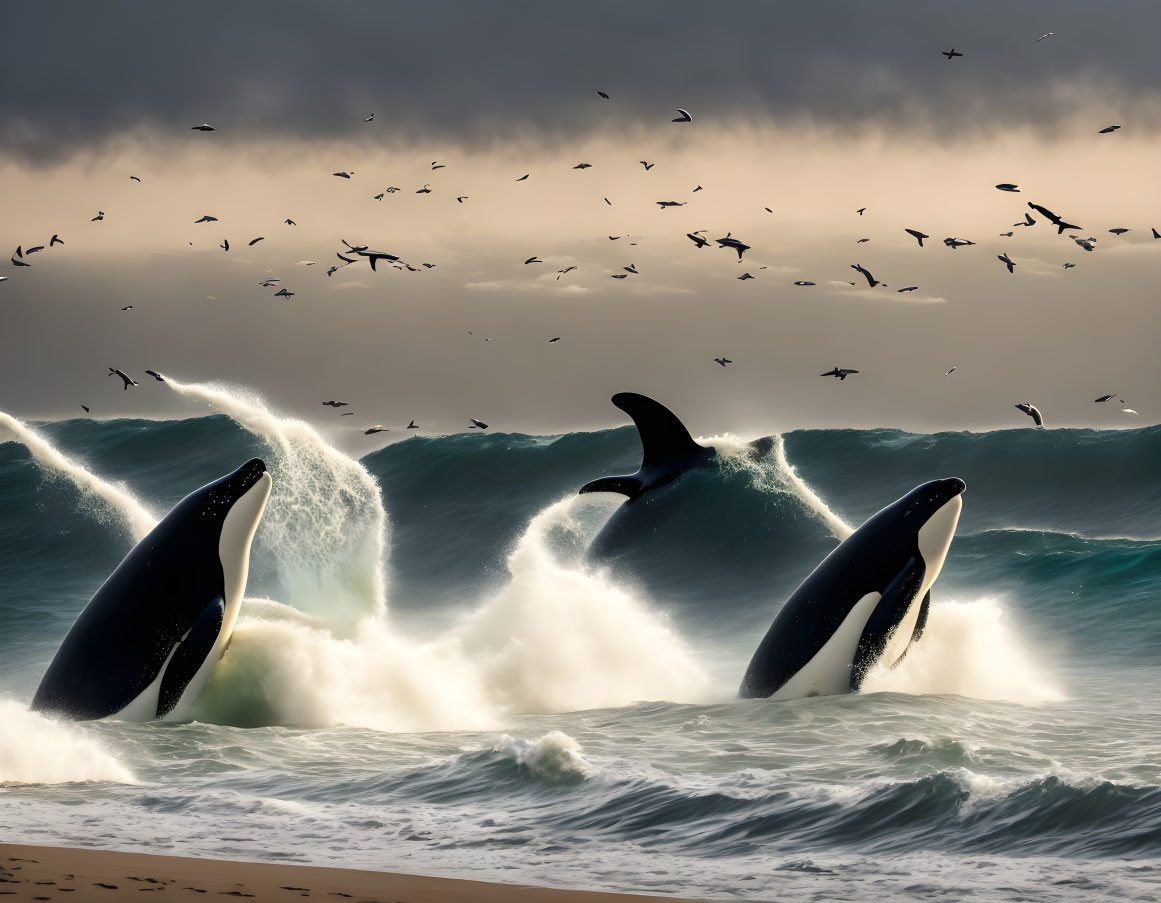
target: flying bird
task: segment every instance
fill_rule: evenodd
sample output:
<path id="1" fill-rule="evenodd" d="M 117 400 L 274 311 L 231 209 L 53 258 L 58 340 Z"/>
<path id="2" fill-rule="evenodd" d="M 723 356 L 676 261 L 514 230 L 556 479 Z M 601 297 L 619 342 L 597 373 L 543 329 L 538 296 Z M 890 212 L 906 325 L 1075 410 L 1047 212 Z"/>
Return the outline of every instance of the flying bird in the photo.
<path id="1" fill-rule="evenodd" d="M 1019 403 L 1014 406 L 1016 408 L 1032 418 L 1038 428 L 1043 426 L 1043 419 L 1041 413 L 1036 407 L 1029 403 Z"/>
<path id="2" fill-rule="evenodd" d="M 363 120 L 366 123 L 370 122 L 374 120 L 374 114 L 373 112 L 370 116 Z"/>
<path id="3" fill-rule="evenodd" d="M 165 381 L 164 377 L 158 372 L 154 370 L 146 370 L 145 373 L 155 378 L 156 381 L 161 382 Z"/>
<path id="4" fill-rule="evenodd" d="M 674 122 L 692 122 L 692 117 L 689 112 L 681 108 L 677 108 L 676 112 L 680 115 L 670 121 Z"/>
<path id="5" fill-rule="evenodd" d="M 1027 213 L 1024 213 L 1024 221 L 1013 224 L 1013 227 L 1029 227 L 1036 224 L 1036 220 Z"/>
<path id="6" fill-rule="evenodd" d="M 559 270 L 557 276 L 557 280 L 559 280 L 561 275 L 566 274 L 571 271 L 579 268 L 575 265 L 572 265 L 564 269 Z"/>
<path id="7" fill-rule="evenodd" d="M 195 225 L 200 223 L 219 221 L 218 218 L 210 215 L 203 215 L 202 217 L 194 221 Z"/>
<path id="8" fill-rule="evenodd" d="M 799 280 L 801 281 L 795 281 L 793 284 L 797 286 L 813 286 L 817 284 L 810 281 Z"/>
<path id="9" fill-rule="evenodd" d="M 44 249 L 44 246 L 34 246 L 29 248 L 24 252 L 27 254 L 31 254 L 36 253 Z"/>
<path id="10" fill-rule="evenodd" d="M 63 245 L 64 243 L 56 233 L 51 238 L 49 246 L 50 248 L 58 243 Z"/>
<path id="11" fill-rule="evenodd" d="M 739 280 L 744 281 L 748 279 L 755 279 L 752 275 L 747 272 L 740 276 L 736 278 Z"/>
<path id="12" fill-rule="evenodd" d="M 1094 403 L 1103 403 L 1108 401 L 1116 397 L 1116 392 L 1111 394 L 1106 394 L 1094 399 Z"/>
<path id="13" fill-rule="evenodd" d="M 129 311 L 134 309 L 133 305 L 129 305 L 124 307 L 123 308 L 122 306 L 121 311 Z"/>
<path id="14" fill-rule="evenodd" d="M 857 240 L 856 243 L 866 243 L 870 241 L 870 239 L 866 237 Z"/>
<path id="15" fill-rule="evenodd" d="M 380 426 L 374 426 L 364 431 L 364 435 L 369 435 L 376 434 L 382 432 L 389 431 L 389 428 L 384 428 Z"/>
<path id="16" fill-rule="evenodd" d="M 343 171 L 331 173 L 333 176 L 350 180 L 354 172 L 350 173 Z"/>
<path id="17" fill-rule="evenodd" d="M 1127 407 L 1123 407 L 1120 412 L 1133 415 L 1138 415 L 1139 417 L 1139 412 L 1134 409 Z"/>
<path id="18" fill-rule="evenodd" d="M 957 368 L 958 367 L 954 366 L 948 370 L 945 375 L 946 376 L 951 375 Z"/>
<path id="19" fill-rule="evenodd" d="M 446 164 L 439 164 L 438 161 L 432 161 L 431 166 L 432 171 L 434 171 L 442 168 L 446 168 Z"/>
<path id="20" fill-rule="evenodd" d="M 686 237 L 693 241 L 699 250 L 709 244 L 709 241 L 701 236 L 691 233 L 687 233 Z"/>
<path id="21" fill-rule="evenodd" d="M 333 400 L 330 400 L 320 403 L 325 406 L 329 406 L 333 408 L 337 408 L 345 406 L 348 406 L 349 403 L 340 401 Z"/>
<path id="22" fill-rule="evenodd" d="M 407 429 L 419 429 L 420 427 L 416 424 L 414 420 L 411 420 L 406 428 Z"/>
<path id="23" fill-rule="evenodd" d="M 606 197 L 602 198 L 606 204 L 610 206 L 612 206 L 612 204 L 610 200 Z"/>
<path id="24" fill-rule="evenodd" d="M 140 385 L 120 369 L 109 367 L 109 373 L 106 375 L 116 375 L 124 381 L 123 390 L 126 390 L 130 387 L 137 387 Z"/>
<path id="25" fill-rule="evenodd" d="M 529 258 L 524 261 L 524 265 L 535 263 L 543 263 L 543 261 L 537 257 L 534 256 Z"/>
<path id="26" fill-rule="evenodd" d="M 1120 125 L 1111 125 L 1098 131 L 1099 134 L 1105 134 L 1114 132 L 1122 127 Z"/>
<path id="27" fill-rule="evenodd" d="M 1131 230 L 1127 228 L 1118 227 L 1107 230 L 1112 234 L 1120 236 L 1126 233 Z"/>
<path id="28" fill-rule="evenodd" d="M 229 244 L 228 239 L 224 239 L 223 243 L 218 246 L 222 248 L 228 252 L 229 250 Z"/>
<path id="29" fill-rule="evenodd" d="M 465 200 L 469 199 L 469 196 L 460 196 L 456 198 L 457 202 L 462 204 Z"/>
<path id="30" fill-rule="evenodd" d="M 869 271 L 860 265 L 856 264 L 857 265 L 850 265 L 852 269 L 854 269 L 865 277 L 868 283 L 870 288 L 874 288 L 876 285 L 880 284 L 878 280 L 875 279 Z"/>
<path id="31" fill-rule="evenodd" d="M 974 245 L 974 242 L 953 237 L 944 238 L 944 244 L 954 250 L 960 247 Z"/>
<path id="32" fill-rule="evenodd" d="M 999 237 L 1013 237 L 1014 233 L 1013 231 L 1010 231 L 1006 233 L 1001 233 L 1000 232 Z"/>
<path id="33" fill-rule="evenodd" d="M 953 48 L 949 51 L 940 52 L 949 60 L 950 60 L 956 57 L 961 57 L 964 55 L 962 53 L 958 52 Z"/>
<path id="34" fill-rule="evenodd" d="M 474 418 L 470 418 L 471 426 L 468 428 L 477 428 L 483 430 L 488 429 L 488 424 Z"/>
<path id="35" fill-rule="evenodd" d="M 418 194 L 423 194 L 432 193 L 432 189 L 430 189 L 429 184 L 424 183 L 424 187 L 414 192 Z"/>
<path id="36" fill-rule="evenodd" d="M 530 174 L 526 174 L 521 177 L 520 177 L 514 181 L 519 182 L 526 180 L 527 179 L 528 179 Z"/>
<path id="37" fill-rule="evenodd" d="M 83 410 L 87 413 L 91 412 L 90 411 L 89 407 L 85 405 L 82 404 L 81 406 Z"/>
<path id="38" fill-rule="evenodd" d="M 548 340 L 549 345 L 550 344 L 556 343 L 560 341 L 562 337 L 554 337 Z"/>
<path id="39" fill-rule="evenodd" d="M 646 171 L 651 170 L 655 165 L 655 163 L 650 163 L 644 160 L 639 161 Z"/>
<path id="40" fill-rule="evenodd" d="M 915 291 L 918 289 L 918 286 L 907 286 L 896 290 L 899 293 L 907 293 Z"/>
<path id="41" fill-rule="evenodd" d="M 729 364 L 733 363 L 733 361 L 725 357 L 712 359 L 717 363 L 724 368 Z"/>
<path id="42" fill-rule="evenodd" d="M 294 296 L 297 293 L 291 292 L 285 288 L 284 288 L 279 291 L 275 293 L 275 297 L 284 297 L 288 299 Z"/>
<path id="43" fill-rule="evenodd" d="M 264 237 L 258 237 L 251 240 L 248 244 L 248 246 L 253 246 L 259 242 L 264 240 Z"/>
<path id="44" fill-rule="evenodd" d="M 601 91 L 595 91 L 596 95 L 606 100 L 611 100 L 610 95 L 605 92 Z"/>
<path id="45" fill-rule="evenodd" d="M 1037 38 L 1036 42 L 1040 42 L 1048 37 L 1055 35 L 1052 31 L 1044 34 Z"/>
<path id="46" fill-rule="evenodd" d="M 1019 192 L 1019 189 L 1017 185 L 1012 183 L 1000 183 L 995 186 L 996 189 L 1007 192 Z"/>
<path id="47" fill-rule="evenodd" d="M 141 180 L 139 177 L 130 175 L 132 176 L 129 177 L 131 180 L 138 181 L 140 184 Z"/>
<path id="48" fill-rule="evenodd" d="M 1014 268 L 1016 264 L 1010 259 L 1005 251 L 1003 254 L 997 255 L 997 259 L 1005 264 L 1009 273 L 1014 273 Z"/>
<path id="49" fill-rule="evenodd" d="M 1154 226 L 1152 229 L 1152 235 L 1154 239 L 1161 239 L 1161 233 Z"/>
<path id="50" fill-rule="evenodd" d="M 664 201 L 655 202 L 660 208 L 675 207 L 684 205 L 689 202 Z"/>
<path id="51" fill-rule="evenodd" d="M 930 236 L 914 229 L 906 228 L 905 231 L 916 239 L 920 247 L 923 247 L 923 239 L 930 237 Z"/>
<path id="52" fill-rule="evenodd" d="M 104 212 L 99 210 L 97 215 L 90 220 L 92 221 L 102 221 L 105 215 Z"/>
<path id="53" fill-rule="evenodd" d="M 581 170 L 589 168 L 592 168 L 592 164 L 586 163 L 579 163 L 572 168 L 575 170 Z"/>
<path id="54" fill-rule="evenodd" d="M 864 213 L 867 208 L 863 207 L 864 208 L 860 208 L 856 211 L 858 215 L 864 215 Z"/>
<path id="55" fill-rule="evenodd" d="M 848 375 L 860 373 L 859 371 L 854 369 L 840 368 L 836 366 L 831 370 L 819 375 L 822 376 L 829 376 L 834 377 L 840 380 L 845 380 Z"/>
<path id="56" fill-rule="evenodd" d="M 715 240 L 720 248 L 731 248 L 737 252 L 739 262 L 742 261 L 743 252 L 752 248 L 738 239 L 732 239 L 731 233 L 727 233 L 726 237 Z"/>
<path id="57" fill-rule="evenodd" d="M 196 130 L 204 132 L 215 131 L 216 129 L 212 126 L 205 123 L 191 127 L 191 130 Z"/>
<path id="58" fill-rule="evenodd" d="M 1077 265 L 1067 262 L 1062 265 L 1062 267 L 1066 269 L 1073 268 Z"/>
<path id="59" fill-rule="evenodd" d="M 21 267 L 29 267 L 32 265 L 20 259 L 15 253 L 10 259 L 11 263 L 16 266 Z M 19 254 L 19 247 L 17 250 L 17 254 Z"/>
<path id="60" fill-rule="evenodd" d="M 291 219 L 288 218 L 284 220 L 285 224 L 292 226 L 297 226 L 296 222 Z"/>

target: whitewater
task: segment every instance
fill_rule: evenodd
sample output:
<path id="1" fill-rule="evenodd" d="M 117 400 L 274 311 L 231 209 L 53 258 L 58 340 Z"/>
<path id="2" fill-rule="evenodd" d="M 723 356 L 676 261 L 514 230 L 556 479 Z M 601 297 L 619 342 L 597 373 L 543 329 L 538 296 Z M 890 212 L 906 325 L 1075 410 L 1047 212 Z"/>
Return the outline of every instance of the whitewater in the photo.
<path id="1" fill-rule="evenodd" d="M 551 437 L 488 434 L 409 439 L 355 460 L 308 423 L 276 412 L 249 390 L 167 380 L 198 416 L 156 424 L 121 421 L 30 424 L 0 416 L 0 611 L 9 623 L 0 682 L 0 824 L 24 839 L 232 857 L 371 866 L 502 879 L 515 862 L 529 882 L 762 900 L 840 887 L 864 897 L 932 899 L 963 886 L 1020 887 L 1033 899 L 1070 899 L 1061 877 L 1099 875 L 1104 887 L 1142 894 L 1154 879 L 1124 860 L 1154 858 L 1161 835 L 1161 768 L 1157 763 L 1160 626 L 1153 612 L 1161 582 L 1157 484 L 1148 459 L 1161 450 L 1158 428 L 1114 433 L 1013 431 L 919 436 L 891 431 L 805 431 L 773 436 L 773 454 L 755 463 L 736 437 L 714 437 L 721 466 L 682 478 L 683 508 L 654 532 L 599 563 L 583 553 L 617 503 L 574 493 L 593 476 L 634 469 L 639 449 L 632 429 Z M 188 725 L 61 724 L 27 711 L 27 701 L 70 622 L 124 553 L 183 495 L 256 454 L 265 460 L 275 483 L 254 547 L 250 586 L 233 639 Z M 852 527 L 920 481 L 953 474 L 968 480 L 963 521 L 939 581 L 926 634 L 896 669 L 877 668 L 858 695 L 780 703 L 735 699 L 739 675 L 783 599 Z M 128 471 L 109 452 L 135 430 L 151 453 Z M 1118 461 L 1117 479 L 1099 484 L 1085 473 L 1105 460 Z"/>

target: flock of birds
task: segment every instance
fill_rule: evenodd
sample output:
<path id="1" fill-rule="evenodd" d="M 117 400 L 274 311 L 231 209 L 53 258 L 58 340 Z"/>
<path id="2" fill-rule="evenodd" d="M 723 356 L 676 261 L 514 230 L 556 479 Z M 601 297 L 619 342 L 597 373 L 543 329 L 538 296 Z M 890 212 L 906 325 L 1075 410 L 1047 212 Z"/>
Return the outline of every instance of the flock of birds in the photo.
<path id="1" fill-rule="evenodd" d="M 433 269 L 437 264 L 424 262 L 417 267 L 401 259 L 400 255 L 373 249 L 365 244 L 353 244 L 340 237 L 341 246 L 334 254 L 339 262 L 326 269 L 328 278 L 340 269 L 366 260 L 372 272 L 382 260 L 392 268 L 414 272 Z M 1029 201 L 1027 206 L 1057 230 L 1057 236 L 1067 232 L 1076 245 L 1087 252 L 1093 252 L 1097 237 L 1077 235 L 1081 227 L 1042 205 Z M 708 229 L 684 233 L 697 251 L 713 245 L 736 253 L 739 265 L 752 246 L 728 232 L 722 238 L 707 238 Z M 57 233 L 45 244 L 17 247 L 10 260 L 14 267 L 32 267 L 29 257 L 65 244 Z M 268 277 L 258 283 L 260 287 L 277 289 L 273 296 L 291 300 L 297 293 L 282 285 L 279 277 Z M 887 284 L 878 279 L 864 266 L 855 262 L 849 266 L 864 278 L 869 289 L 887 288 Z M 1014 406 L 1030 417 L 1039 428 L 1045 420 L 1039 409 L 1030 403 L 1022 402 Z M 1015 228 L 1029 228 L 1037 225 L 1039 220 L 1026 211 L 1021 221 L 1012 224 L 1010 231 L 1000 233 L 1000 237 L 1013 237 Z M 843 381 L 860 370 L 837 366 L 819 375 Z M 974 241 L 950 235 L 941 241 L 952 250 L 977 245 Z M 109 375 L 119 376 L 125 390 L 140 385 L 121 369 L 109 367 Z M 609 278 L 623 280 L 640 274 L 635 264 L 629 264 Z M 930 235 L 918 229 L 907 227 L 903 232 L 915 239 L 919 248 L 925 248 L 924 242 Z M 1005 250 L 995 257 L 1013 275 L 1018 263 Z M 673 123 L 688 124 L 694 122 L 689 110 L 677 108 Z M 380 203 L 388 195 L 403 191 L 399 186 L 390 186 L 371 197 Z M 689 201 L 657 200 L 659 210 L 688 205 Z M 1020 193 L 1020 186 L 1002 181 L 994 189 L 1007 193 Z M 217 131 L 215 126 L 203 122 L 190 128 L 204 134 Z M 220 222 L 219 218 L 209 213 L 193 221 L 196 225 Z M 332 172 L 334 177 L 349 181 L 355 177 L 355 170 Z M 557 280 L 580 268 L 576 264 L 557 270 Z M 965 55 L 953 48 L 941 53 L 950 61 Z M 1119 226 L 1107 230 L 1114 236 L 1120 237 L 1133 230 Z M 390 430 L 386 427 L 375 425 L 363 431 L 367 436 Z M 544 264 L 542 257 L 534 255 L 524 260 L 524 266 Z M 468 428 L 487 430 L 488 424 L 472 418 Z M 1099 129 L 1098 134 L 1112 134 L 1123 126 L 1116 124 Z M 722 355 L 712 361 L 724 368 L 735 362 Z M 321 403 L 335 409 L 348 406 L 346 402 L 332 400 Z M 918 284 L 896 288 L 898 294 L 918 291 Z M 814 287 L 817 282 L 797 279 L 792 284 L 799 287 Z M 426 182 L 415 194 L 430 195 L 435 190 Z M 582 171 L 594 167 L 591 162 L 579 162 L 571 168 Z M 1117 397 L 1115 393 L 1096 398 L 1094 403 L 1105 403 Z M 257 236 L 247 241 L 248 248 L 266 240 L 264 236 Z M 657 165 L 655 161 L 640 160 L 647 173 Z M 218 247 L 228 253 L 231 249 L 229 239 L 225 237 Z M 432 172 L 447 168 L 445 163 L 431 161 Z M 611 94 L 596 90 L 595 95 L 605 101 L 612 101 Z M 90 222 L 103 222 L 106 214 L 100 209 Z M 744 272 L 736 279 L 743 281 L 756 279 L 750 272 Z M 296 221 L 288 216 L 282 221 L 285 226 L 296 227 Z M 467 195 L 456 195 L 456 203 L 462 204 L 471 198 Z M 148 369 L 147 374 L 163 382 L 164 376 Z M 529 180 L 531 172 L 514 179 L 517 183 Z M 315 266 L 314 260 L 300 260 L 298 265 Z M 420 429 L 413 419 L 404 430 Z M 1153 226 L 1152 239 L 1161 239 L 1161 233 Z M 1067 270 L 1077 265 L 1066 260 L 1061 266 Z M 1130 415 L 1139 413 L 1126 405 L 1122 410 Z M 868 208 L 860 207 L 854 212 L 862 217 Z M 561 336 L 549 338 L 549 345 L 561 341 Z M 610 241 L 619 241 L 623 236 L 608 235 Z M 870 237 L 857 239 L 858 244 L 870 242 Z M 374 122 L 374 112 L 362 122 Z M 140 177 L 131 174 L 130 180 L 141 183 Z M 135 308 L 131 304 L 120 309 L 127 312 Z M 701 192 L 704 188 L 699 184 L 691 193 Z M 613 202 L 605 196 L 603 202 L 611 206 Z M 1048 31 L 1037 42 L 1052 36 Z M 953 366 L 946 375 L 950 376 L 958 368 Z M 344 412 L 339 416 L 350 416 L 355 412 Z M 8 276 L 0 276 L 0 282 L 7 281 Z"/>

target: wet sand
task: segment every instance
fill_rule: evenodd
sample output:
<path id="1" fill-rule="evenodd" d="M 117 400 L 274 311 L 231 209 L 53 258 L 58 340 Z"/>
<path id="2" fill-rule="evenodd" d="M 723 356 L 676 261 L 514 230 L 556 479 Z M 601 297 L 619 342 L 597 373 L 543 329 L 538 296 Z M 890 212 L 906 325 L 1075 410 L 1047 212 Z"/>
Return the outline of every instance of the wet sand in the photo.
<path id="1" fill-rule="evenodd" d="M 230 861 L 84 849 L 0 844 L 0 901 L 38 901 L 163 900 L 210 900 L 222 896 L 259 901 L 300 901 L 305 898 L 333 901 L 349 899 L 356 903 L 529 903 L 540 901 L 559 903 L 643 903 L 649 901 L 672 903 L 678 898 L 556 889 L 359 870 Z"/>

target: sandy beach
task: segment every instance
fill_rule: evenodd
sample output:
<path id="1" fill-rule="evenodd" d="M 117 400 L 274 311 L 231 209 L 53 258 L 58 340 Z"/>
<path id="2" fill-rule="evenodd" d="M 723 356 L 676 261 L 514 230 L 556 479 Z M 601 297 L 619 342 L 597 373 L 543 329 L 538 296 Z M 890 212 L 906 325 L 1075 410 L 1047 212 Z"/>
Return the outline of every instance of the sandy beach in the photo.
<path id="1" fill-rule="evenodd" d="M 14 901 L 74 901 L 139 899 L 142 892 L 163 900 L 199 900 L 218 895 L 267 901 L 335 898 L 388 903 L 530 903 L 534 901 L 557 901 L 561 903 L 600 903 L 660 901 L 671 903 L 678 898 L 554 889 L 361 870 L 228 861 L 73 848 L 0 844 L 0 895 Z"/>

